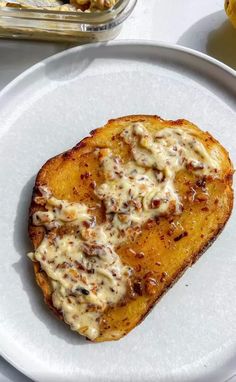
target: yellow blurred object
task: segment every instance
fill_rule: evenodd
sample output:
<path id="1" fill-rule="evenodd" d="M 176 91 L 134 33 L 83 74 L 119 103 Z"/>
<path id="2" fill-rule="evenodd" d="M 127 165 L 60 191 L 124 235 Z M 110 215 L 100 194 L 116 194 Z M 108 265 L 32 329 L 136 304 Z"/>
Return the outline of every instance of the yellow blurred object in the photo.
<path id="1" fill-rule="evenodd" d="M 236 28 L 236 0 L 225 0 L 225 9 L 226 13 L 230 20 L 233 26 Z"/>

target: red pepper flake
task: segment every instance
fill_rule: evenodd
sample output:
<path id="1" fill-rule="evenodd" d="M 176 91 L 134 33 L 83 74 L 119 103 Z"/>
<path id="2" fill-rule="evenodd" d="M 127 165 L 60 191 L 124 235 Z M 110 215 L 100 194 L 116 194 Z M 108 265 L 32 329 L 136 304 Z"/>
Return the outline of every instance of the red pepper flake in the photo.
<path id="1" fill-rule="evenodd" d="M 184 232 L 183 232 L 178 236 L 174 238 L 175 243 L 176 242 L 189 235 L 188 234 L 185 230 Z"/>
<path id="2" fill-rule="evenodd" d="M 97 188 L 96 187 L 96 182 L 94 181 L 92 182 L 91 182 L 89 186 L 93 189 Z"/>
<path id="3" fill-rule="evenodd" d="M 86 270 L 86 268 L 80 263 L 76 260 L 75 259 L 75 264 L 77 269 L 82 270 Z"/>
<path id="4" fill-rule="evenodd" d="M 90 227 L 90 223 L 87 221 L 83 221 L 82 223 L 85 228 L 89 228 Z"/>
<path id="5" fill-rule="evenodd" d="M 151 202 L 151 208 L 154 209 L 159 207 L 161 203 L 160 199 L 153 199 Z"/>
<path id="6" fill-rule="evenodd" d="M 140 253 L 136 253 L 135 257 L 141 259 L 145 257 L 143 256 L 145 256 L 143 252 L 138 252 Z"/>
<path id="7" fill-rule="evenodd" d="M 153 271 L 151 271 L 147 272 L 144 276 L 144 279 L 148 278 L 153 277 L 154 273 Z"/>
<path id="8" fill-rule="evenodd" d="M 135 266 L 135 268 L 136 272 L 140 272 L 141 270 L 141 265 L 139 264 Z"/>
<path id="9" fill-rule="evenodd" d="M 135 282 L 133 286 L 133 288 L 134 292 L 140 296 L 142 296 L 143 292 L 143 288 L 141 282 L 139 281 L 137 282 Z"/>
<path id="10" fill-rule="evenodd" d="M 146 224 L 146 227 L 149 229 L 155 226 L 156 225 L 156 221 L 153 219 L 149 219 Z"/>
<path id="11" fill-rule="evenodd" d="M 73 187 L 73 194 L 78 195 L 79 193 L 76 187 Z"/>
<path id="12" fill-rule="evenodd" d="M 86 172 L 86 173 L 80 175 L 81 180 L 86 179 L 88 179 L 91 175 L 91 173 L 90 172 Z"/>
<path id="13" fill-rule="evenodd" d="M 209 208 L 207 207 L 205 207 L 200 210 L 204 211 L 209 211 Z"/>
<path id="14" fill-rule="evenodd" d="M 161 279 L 160 277 L 160 282 L 163 282 L 167 276 L 168 275 L 167 272 L 162 272 Z"/>

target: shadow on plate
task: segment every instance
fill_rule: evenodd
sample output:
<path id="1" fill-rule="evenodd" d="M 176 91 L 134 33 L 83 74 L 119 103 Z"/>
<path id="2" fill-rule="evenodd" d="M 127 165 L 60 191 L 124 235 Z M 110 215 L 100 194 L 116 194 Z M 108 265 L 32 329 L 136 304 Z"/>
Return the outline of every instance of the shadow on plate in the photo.
<path id="1" fill-rule="evenodd" d="M 225 381 L 226 382 L 236 382 L 236 374 L 234 374 L 234 375 L 230 377 L 230 378 Z"/>
<path id="2" fill-rule="evenodd" d="M 179 39 L 177 43 L 180 45 L 186 46 L 200 51 L 205 52 L 209 55 L 221 61 L 236 70 L 236 31 L 231 24 L 226 18 L 225 12 L 223 10 L 214 13 L 200 20 L 189 28 Z"/>
<path id="3" fill-rule="evenodd" d="M 156 51 L 148 46 L 140 54 L 138 51 L 138 45 L 129 45 L 124 42 L 124 45 L 118 46 L 107 45 L 107 43 L 99 43 L 91 48 L 90 44 L 84 45 L 82 50 L 75 51 L 73 50 L 66 51 L 66 55 L 62 56 L 59 60 L 57 58 L 46 64 L 45 69 L 45 74 L 50 80 L 60 82 L 65 82 L 73 80 L 80 76 L 84 72 L 97 60 L 98 64 L 96 69 L 100 75 L 107 73 L 107 66 L 104 73 L 104 68 L 103 61 L 107 63 L 111 62 L 111 73 L 114 73 L 112 64 L 114 60 L 121 61 L 127 61 L 151 63 L 154 56 L 157 59 Z M 166 67 L 168 60 L 160 54 L 158 57 L 158 62 L 161 63 Z M 92 73 L 96 82 L 96 74 Z M 141 47 L 146 44 L 140 43 Z"/>
<path id="4" fill-rule="evenodd" d="M 55 81 L 64 82 L 70 81 L 76 78 L 86 70 L 88 69 L 95 59 L 108 58 L 104 52 L 100 47 L 106 45 L 106 43 L 101 43 L 93 49 L 86 45 L 80 44 L 83 45 L 83 50 L 78 51 L 76 52 L 67 50 L 65 55 L 58 61 L 53 60 L 46 65 L 45 69 L 45 73 L 47 77 L 51 80 Z M 78 46 L 70 44 L 71 49 Z"/>
<path id="5" fill-rule="evenodd" d="M 21 373 L 12 366 L 10 365 L 0 356 L 0 377 L 2 376 L 6 377 L 7 381 L 18 382 L 31 382 L 31 379 L 30 379 Z"/>
<path id="6" fill-rule="evenodd" d="M 34 276 L 33 267 L 30 259 L 25 255 L 32 250 L 32 246 L 28 237 L 27 227 L 28 221 L 28 211 L 35 179 L 33 176 L 23 188 L 19 199 L 14 227 L 14 245 L 17 252 L 20 256 L 19 261 L 13 265 L 14 268 L 21 280 L 23 289 L 27 295 L 33 312 L 39 320 L 43 322 L 52 335 L 59 337 L 66 342 L 73 345 L 84 344 L 88 344 L 88 341 L 84 338 L 80 336 L 75 332 L 71 331 L 67 325 L 54 316 L 44 303 L 42 293 L 36 283 Z"/>
<path id="7" fill-rule="evenodd" d="M 1 68 L 5 74 L 1 76 L 0 80 L 0 84 L 1 88 L 7 84 L 18 75 L 31 66 L 47 57 L 59 52 L 69 47 L 69 44 L 64 44 L 41 42 L 36 43 L 31 41 L 23 41 L 5 40 L 1 40 L 0 47 L 1 45 Z"/>

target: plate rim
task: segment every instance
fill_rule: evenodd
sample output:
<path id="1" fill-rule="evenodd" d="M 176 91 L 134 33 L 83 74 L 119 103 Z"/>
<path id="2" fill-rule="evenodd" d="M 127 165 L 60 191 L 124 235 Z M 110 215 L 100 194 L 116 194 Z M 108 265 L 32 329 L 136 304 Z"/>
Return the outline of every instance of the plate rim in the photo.
<path id="1" fill-rule="evenodd" d="M 214 66 L 222 70 L 231 76 L 233 81 L 236 81 L 236 71 L 232 68 L 216 59 L 201 52 L 181 45 L 162 42 L 160 41 L 141 39 L 123 39 L 121 40 L 116 40 L 105 43 L 94 43 L 76 46 L 52 55 L 40 61 L 26 69 L 12 80 L 0 90 L 0 100 L 19 83 L 26 78 L 39 69 L 70 54 L 88 49 L 92 50 L 100 46 L 109 48 L 110 46 L 125 47 L 130 45 L 143 48 L 141 47 L 147 46 L 154 49 L 163 48 L 171 51 L 175 54 L 182 53 L 192 56 L 194 58 L 198 58 L 213 65 Z M 0 345 L 0 357 L 3 357 L 9 364 L 29 378 L 35 381 L 37 380 L 31 371 L 14 361 L 8 353 L 3 350 Z M 228 377 L 223 381 L 227 382 L 236 375 L 236 366 L 235 370 L 230 377 Z"/>
<path id="2" fill-rule="evenodd" d="M 181 45 L 162 42 L 156 42 L 155 40 L 137 39 L 132 40 L 130 39 L 125 39 L 123 40 L 117 40 L 111 41 L 107 43 L 95 43 L 80 45 L 67 49 L 66 49 L 61 52 L 52 55 L 40 61 L 26 69 L 12 80 L 5 86 L 1 89 L 0 94 L 0 98 L 4 96 L 7 92 L 23 79 L 41 67 L 45 66 L 49 64 L 55 60 L 62 58 L 68 54 L 68 52 L 71 53 L 75 51 L 82 51 L 85 49 L 91 49 L 96 48 L 100 46 L 125 46 L 129 45 L 138 46 L 147 46 L 155 48 L 162 48 L 173 51 L 177 52 L 186 53 L 193 57 L 197 57 L 207 62 L 212 64 L 217 67 L 222 69 L 232 76 L 235 81 L 235 77 L 236 71 L 232 68 L 220 61 L 206 54 L 188 47 L 183 46 Z"/>

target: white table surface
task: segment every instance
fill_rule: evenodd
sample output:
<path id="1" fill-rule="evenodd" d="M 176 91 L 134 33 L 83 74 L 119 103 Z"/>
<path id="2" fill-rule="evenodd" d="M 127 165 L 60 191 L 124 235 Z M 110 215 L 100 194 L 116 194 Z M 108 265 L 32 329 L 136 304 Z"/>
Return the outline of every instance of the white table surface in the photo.
<path id="1" fill-rule="evenodd" d="M 183 45 L 198 50 L 214 57 L 228 65 L 236 69 L 236 32 L 227 19 L 223 9 L 224 0 L 139 0 L 134 12 L 126 22 L 120 34 L 116 39 L 141 39 L 161 41 Z M 41 60 L 62 50 L 69 48 L 70 44 L 62 44 L 4 40 L 0 40 L 0 90 L 19 74 L 29 67 Z M 4 360 L 0 356 L 0 382 L 29 382 L 30 380 L 17 371 Z M 236 376 L 229 380 L 232 382 L 236 382 Z"/>

